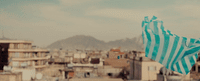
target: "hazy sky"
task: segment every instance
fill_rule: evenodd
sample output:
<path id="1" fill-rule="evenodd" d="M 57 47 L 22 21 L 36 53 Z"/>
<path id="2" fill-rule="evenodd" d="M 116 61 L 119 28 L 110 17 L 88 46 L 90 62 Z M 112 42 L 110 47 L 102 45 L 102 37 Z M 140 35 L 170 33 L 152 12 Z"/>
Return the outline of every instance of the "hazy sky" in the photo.
<path id="1" fill-rule="evenodd" d="M 178 35 L 189 37 L 198 38 L 200 37 L 200 0 L 0 0 L 0 30 L 4 29 L 5 36 L 9 38 L 20 39 L 25 39 L 32 40 L 36 45 L 41 46 L 46 46 L 58 40 L 63 39 L 77 35 L 89 35 L 101 40 L 108 41 L 119 39 L 128 38 L 132 38 L 141 35 L 141 23 L 145 15 L 146 16 L 150 16 L 154 15 L 163 20 L 165 28 L 170 30 L 174 33 Z M 0 31 L 0 36 L 2 35 L 2 31 Z"/>

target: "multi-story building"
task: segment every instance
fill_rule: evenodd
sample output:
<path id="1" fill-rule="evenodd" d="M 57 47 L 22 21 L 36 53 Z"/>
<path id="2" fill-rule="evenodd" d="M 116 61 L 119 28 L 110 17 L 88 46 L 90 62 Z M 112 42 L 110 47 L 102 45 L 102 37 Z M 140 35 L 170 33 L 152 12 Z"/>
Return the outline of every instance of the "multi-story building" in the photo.
<path id="1" fill-rule="evenodd" d="M 129 78 L 130 80 L 128 81 L 133 81 L 138 80 L 147 81 L 151 80 L 149 81 L 163 81 L 164 79 L 163 75 L 160 72 L 161 68 L 164 67 L 163 65 L 158 62 L 155 61 L 151 59 L 146 57 L 145 54 L 145 52 L 143 51 L 132 51 L 134 55 L 133 57 L 134 58 L 130 60 L 130 73 Z M 184 77 L 183 77 L 184 81 L 191 81 L 190 78 L 190 73 L 189 73 Z M 180 73 L 174 71 L 172 72 L 176 75 L 180 75 L 183 76 Z M 174 80 L 170 80 L 168 81 L 172 81 Z M 177 81 L 179 80 L 175 80 L 173 81 Z M 175 75 L 174 77 L 176 77 Z"/>
<path id="2" fill-rule="evenodd" d="M 199 67 L 200 69 L 200 53 L 198 53 L 198 59 L 197 57 L 196 62 L 193 66 L 191 70 L 191 72 L 194 72 L 199 73 L 200 72 Z"/>
<path id="3" fill-rule="evenodd" d="M 3 67 L 6 66 L 12 66 L 13 68 L 30 67 L 28 66 L 36 68 L 36 70 L 41 70 L 41 69 L 46 67 L 47 60 L 48 58 L 46 57 L 48 52 L 49 52 L 49 51 L 45 49 L 35 48 L 32 47 L 32 41 L 15 40 L 0 40 L 0 70 L 3 70 Z"/>

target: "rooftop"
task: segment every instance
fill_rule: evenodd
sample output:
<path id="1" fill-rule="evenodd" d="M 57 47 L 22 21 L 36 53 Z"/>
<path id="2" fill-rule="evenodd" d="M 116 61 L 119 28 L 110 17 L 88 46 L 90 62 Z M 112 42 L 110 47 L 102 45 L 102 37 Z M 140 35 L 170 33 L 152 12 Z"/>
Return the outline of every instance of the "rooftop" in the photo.
<path id="1" fill-rule="evenodd" d="M 119 52 L 120 55 L 125 54 L 124 52 Z"/>
<path id="2" fill-rule="evenodd" d="M 120 49 L 111 49 L 110 51 L 116 52 L 120 52 Z"/>
<path id="3" fill-rule="evenodd" d="M 34 43 L 32 41 L 20 40 L 11 40 L 5 39 L 7 40 L 1 39 L 0 38 L 0 43 Z"/>
<path id="4" fill-rule="evenodd" d="M 112 58 L 114 59 L 108 58 L 110 59 L 105 59 L 105 61 L 103 62 L 108 63 L 106 64 L 113 66 L 111 67 L 116 67 L 120 68 L 124 67 L 129 66 L 129 65 L 128 61 L 127 63 L 128 59 L 116 59 Z"/>
<path id="5" fill-rule="evenodd" d="M 0 72 L 0 75 L 16 75 L 21 74 L 21 72 Z"/>

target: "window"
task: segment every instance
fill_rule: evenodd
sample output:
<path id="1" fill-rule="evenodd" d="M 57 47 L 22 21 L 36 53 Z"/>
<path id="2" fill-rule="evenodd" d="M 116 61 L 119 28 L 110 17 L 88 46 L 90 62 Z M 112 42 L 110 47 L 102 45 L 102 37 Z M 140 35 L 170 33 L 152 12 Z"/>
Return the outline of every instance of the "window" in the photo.
<path id="1" fill-rule="evenodd" d="M 44 57 L 48 56 L 48 53 L 44 53 Z"/>
<path id="2" fill-rule="evenodd" d="M 14 52 L 16 53 L 12 53 L 12 57 L 19 57 L 19 52 Z"/>
<path id="3" fill-rule="evenodd" d="M 19 49 L 20 48 L 20 44 L 14 44 L 14 49 Z"/>
<path id="4" fill-rule="evenodd" d="M 27 49 L 28 48 L 28 44 L 24 44 L 24 49 Z"/>
<path id="5" fill-rule="evenodd" d="M 25 61 L 21 63 L 21 67 L 26 67 L 28 65 L 27 62 L 28 61 Z"/>
<path id="6" fill-rule="evenodd" d="M 41 65 L 44 65 L 44 63 L 45 62 L 41 61 Z"/>
<path id="7" fill-rule="evenodd" d="M 150 71 L 156 71 L 156 66 L 149 66 L 148 69 Z"/>
<path id="8" fill-rule="evenodd" d="M 33 58 L 34 57 L 34 53 L 32 53 Z"/>
<path id="9" fill-rule="evenodd" d="M 32 56 L 35 57 L 36 57 L 34 52 L 33 54 L 32 52 Z"/>
<path id="10" fill-rule="evenodd" d="M 19 66 L 19 62 L 14 62 L 12 63 L 13 67 L 18 67 Z"/>
<path id="11" fill-rule="evenodd" d="M 24 53 L 24 57 L 28 58 L 29 57 L 29 53 L 25 52 L 27 53 Z"/>
<path id="12" fill-rule="evenodd" d="M 45 55 L 45 53 L 41 53 L 41 57 L 44 57 Z"/>
<path id="13" fill-rule="evenodd" d="M 31 53 L 28 53 L 30 59 L 31 56 Z"/>
<path id="14" fill-rule="evenodd" d="M 14 56 L 15 58 L 15 53 L 11 53 L 13 58 Z"/>
<path id="15" fill-rule="evenodd" d="M 38 61 L 39 62 L 40 61 L 35 60 L 35 65 L 39 65 Z"/>
<path id="16" fill-rule="evenodd" d="M 31 63 L 32 62 L 28 61 L 27 64 L 30 65 Z"/>
<path id="17" fill-rule="evenodd" d="M 23 53 L 23 57 L 26 58 L 26 53 Z"/>

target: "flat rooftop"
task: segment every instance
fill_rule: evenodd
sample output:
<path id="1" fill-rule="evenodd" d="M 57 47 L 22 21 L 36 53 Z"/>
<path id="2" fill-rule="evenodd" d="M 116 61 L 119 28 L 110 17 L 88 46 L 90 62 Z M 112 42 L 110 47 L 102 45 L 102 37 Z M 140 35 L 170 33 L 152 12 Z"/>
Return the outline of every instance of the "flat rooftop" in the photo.
<path id="1" fill-rule="evenodd" d="M 0 40 L 0 43 L 33 43 L 33 41 L 20 40 Z"/>
<path id="2" fill-rule="evenodd" d="M 73 79 L 69 79 L 69 81 L 124 81 L 120 78 L 75 78 Z"/>

